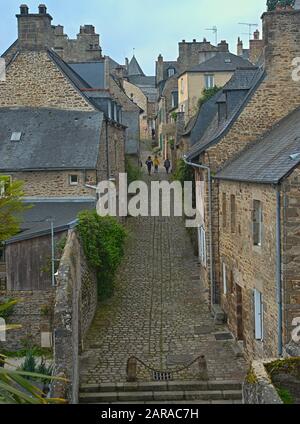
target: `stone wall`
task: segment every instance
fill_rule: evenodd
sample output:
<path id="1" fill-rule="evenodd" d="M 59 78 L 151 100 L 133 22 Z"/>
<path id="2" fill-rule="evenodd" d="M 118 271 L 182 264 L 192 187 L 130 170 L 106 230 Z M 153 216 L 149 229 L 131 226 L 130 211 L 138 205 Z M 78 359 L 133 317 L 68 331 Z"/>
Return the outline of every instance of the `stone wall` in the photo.
<path id="1" fill-rule="evenodd" d="M 55 375 L 66 377 L 69 381 L 67 384 L 55 383 L 52 388 L 52 392 L 53 396 L 66 398 L 72 403 L 78 403 L 79 377 L 79 356 L 84 338 L 92 322 L 96 311 L 98 298 L 97 293 L 97 284 L 96 277 L 92 271 L 90 271 L 83 253 L 75 230 L 71 230 L 69 233 L 64 253 L 59 266 L 57 280 L 58 284 L 54 310 L 54 351 Z"/>
<path id="2" fill-rule="evenodd" d="M 19 54 L 7 69 L 6 82 L 0 82 L 0 107 L 35 107 L 54 108 L 68 110 L 95 111 L 91 105 L 75 87 L 71 84 L 67 78 L 50 59 L 46 51 L 26 51 Z"/>
<path id="3" fill-rule="evenodd" d="M 242 295 L 242 320 L 245 352 L 248 358 L 257 358 L 275 357 L 278 353 L 278 339 L 277 334 L 278 308 L 276 296 L 276 213 L 276 189 L 269 185 L 248 184 L 244 183 L 220 181 L 219 192 L 220 215 L 219 220 L 219 232 L 220 280 L 221 304 L 227 315 L 229 327 L 238 340 L 238 289 Z M 256 341 L 254 335 L 254 317 L 253 294 L 255 288 L 263 294 L 264 310 L 264 341 Z M 254 246 L 252 225 L 253 203 L 254 199 L 262 202 L 263 216 L 262 247 Z M 227 295 L 224 294 L 222 268 L 225 262 L 227 271 L 228 291 Z M 231 195 L 235 196 L 235 226 L 231 225 Z M 226 198 L 226 213 L 224 207 L 224 194 Z"/>
<path id="4" fill-rule="evenodd" d="M 43 291 L 10 291 L 0 292 L 0 301 L 7 299 L 19 299 L 19 303 L 12 309 L 12 312 L 7 321 L 10 324 L 14 324 L 21 325 L 21 329 L 11 330 L 7 332 L 7 339 L 5 343 L 0 343 L 0 348 L 10 351 L 15 351 L 23 348 L 26 346 L 33 346 L 42 347 L 42 342 L 41 341 L 42 333 L 52 333 L 53 325 L 53 306 L 55 295 L 55 289 L 50 289 Z"/>
<path id="5" fill-rule="evenodd" d="M 300 172 L 299 167 L 283 182 L 283 194 L 284 198 L 283 207 L 283 227 L 284 231 L 282 247 L 283 251 L 283 271 L 284 301 L 285 306 L 284 315 L 284 342 L 287 343 L 291 340 L 291 335 L 294 328 L 292 325 L 293 320 L 300 317 L 300 276 L 299 272 L 300 254 Z"/>
<path id="6" fill-rule="evenodd" d="M 254 361 L 243 386 L 243 400 L 244 404 L 254 404 L 258 405 L 267 404 L 283 404 L 283 402 L 280 398 L 265 368 L 265 364 L 272 362 L 271 360 L 266 362 Z"/>
<path id="7" fill-rule="evenodd" d="M 31 197 L 47 196 L 48 197 L 90 197 L 95 195 L 94 191 L 85 187 L 85 184 L 95 185 L 97 181 L 96 171 L 79 171 L 75 169 L 70 171 L 58 171 L 20 172 L 8 173 L 12 176 L 13 180 L 22 180 L 24 183 L 24 191 L 26 196 Z M 79 178 L 78 185 L 70 185 L 70 175 L 77 175 Z"/>

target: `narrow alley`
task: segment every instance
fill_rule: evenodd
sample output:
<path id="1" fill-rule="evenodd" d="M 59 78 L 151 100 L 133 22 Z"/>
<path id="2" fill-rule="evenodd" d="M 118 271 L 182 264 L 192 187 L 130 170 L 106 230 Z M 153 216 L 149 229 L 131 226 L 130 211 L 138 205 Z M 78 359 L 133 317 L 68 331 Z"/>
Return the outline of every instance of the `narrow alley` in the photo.
<path id="1" fill-rule="evenodd" d="M 231 380 L 242 381 L 245 375 L 246 365 L 242 358 L 237 358 L 233 340 L 219 340 L 228 331 L 226 327 L 215 325 L 204 297 L 203 288 L 199 280 L 198 259 L 191 254 L 193 249 L 182 218 L 174 217 L 145 218 L 141 217 L 128 219 L 129 238 L 127 243 L 125 257 L 117 278 L 114 296 L 108 301 L 99 305 L 96 317 L 87 338 L 84 352 L 81 359 L 81 384 L 126 383 L 126 368 L 129 357 L 135 356 L 149 366 L 159 371 L 175 371 L 190 364 L 201 355 L 205 355 L 208 367 L 209 379 L 214 381 Z M 195 365 L 186 370 L 185 374 L 176 376 L 179 379 L 197 380 L 197 369 Z M 159 175 L 151 178 L 165 178 L 165 173 L 161 168 Z M 148 381 L 150 376 L 145 373 L 143 380 Z"/>

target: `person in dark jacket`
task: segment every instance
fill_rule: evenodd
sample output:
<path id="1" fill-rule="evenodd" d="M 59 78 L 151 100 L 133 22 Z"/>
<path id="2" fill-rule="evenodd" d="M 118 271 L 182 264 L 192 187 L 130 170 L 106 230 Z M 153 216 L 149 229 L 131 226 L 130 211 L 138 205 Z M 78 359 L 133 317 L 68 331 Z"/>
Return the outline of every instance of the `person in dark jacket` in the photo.
<path id="1" fill-rule="evenodd" d="M 152 166 L 153 168 L 153 162 L 151 156 L 149 156 L 146 162 L 146 164 L 148 171 L 149 176 L 151 176 Z"/>
<path id="2" fill-rule="evenodd" d="M 164 166 L 166 170 L 166 171 L 168 175 L 171 167 L 171 163 L 169 159 L 167 158 L 164 163 Z"/>

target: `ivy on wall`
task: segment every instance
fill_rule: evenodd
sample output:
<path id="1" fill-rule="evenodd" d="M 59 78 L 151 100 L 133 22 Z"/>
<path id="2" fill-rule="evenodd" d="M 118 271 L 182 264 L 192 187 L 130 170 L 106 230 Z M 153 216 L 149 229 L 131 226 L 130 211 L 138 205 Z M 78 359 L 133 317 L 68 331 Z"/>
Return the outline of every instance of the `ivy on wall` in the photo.
<path id="1" fill-rule="evenodd" d="M 113 292 L 113 285 L 115 274 L 121 262 L 124 255 L 124 246 L 127 234 L 125 229 L 114 217 L 100 217 L 96 211 L 84 211 L 79 214 L 77 228 L 85 256 L 90 267 L 96 272 L 98 285 L 98 293 L 100 298 L 103 299 L 110 297 Z"/>

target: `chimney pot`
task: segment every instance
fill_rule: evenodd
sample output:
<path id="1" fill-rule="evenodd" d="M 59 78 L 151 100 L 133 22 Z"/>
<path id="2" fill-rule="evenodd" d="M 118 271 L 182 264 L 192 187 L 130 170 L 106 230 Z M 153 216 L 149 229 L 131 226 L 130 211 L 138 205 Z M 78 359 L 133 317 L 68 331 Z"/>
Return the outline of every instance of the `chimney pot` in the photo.
<path id="1" fill-rule="evenodd" d="M 196 39 L 193 39 L 193 42 L 196 43 Z"/>
<path id="2" fill-rule="evenodd" d="M 29 9 L 27 5 L 26 4 L 22 4 L 20 7 L 20 14 L 23 15 L 28 15 L 29 11 Z"/>
<path id="3" fill-rule="evenodd" d="M 39 7 L 39 14 L 47 14 L 47 8 L 45 4 L 40 4 Z"/>

